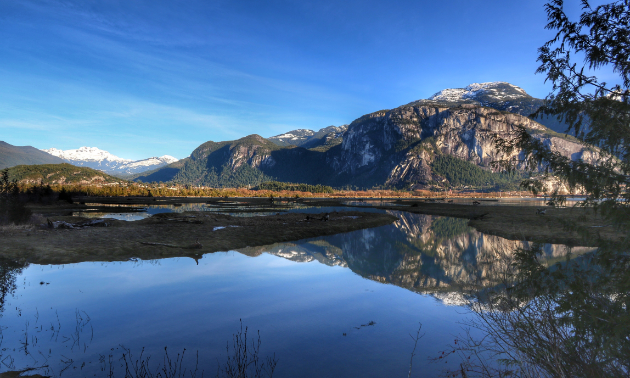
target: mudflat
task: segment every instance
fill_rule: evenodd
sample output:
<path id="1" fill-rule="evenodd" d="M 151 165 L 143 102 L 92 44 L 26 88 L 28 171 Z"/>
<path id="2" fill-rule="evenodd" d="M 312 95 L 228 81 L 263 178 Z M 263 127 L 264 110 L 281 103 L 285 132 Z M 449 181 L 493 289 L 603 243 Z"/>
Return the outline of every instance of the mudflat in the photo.
<path id="1" fill-rule="evenodd" d="M 462 218 L 469 219 L 469 226 L 473 227 L 482 233 L 499 236 L 511 240 L 516 240 L 568 245 L 573 246 L 598 246 L 601 241 L 613 241 L 618 242 L 624 239 L 626 235 L 618 231 L 611 223 L 592 208 L 574 206 L 566 207 L 549 207 L 537 208 L 533 206 L 493 205 L 484 205 L 483 201 L 478 205 L 472 205 L 472 199 L 471 204 L 435 203 L 420 201 L 398 201 L 396 206 L 379 205 L 374 207 L 382 209 L 404 211 L 415 213 Z"/>
<path id="2" fill-rule="evenodd" d="M 47 219 L 56 227 L 67 227 L 68 223 L 74 228 L 12 227 L 0 228 L 0 257 L 37 264 L 62 264 L 89 261 L 125 261 L 136 258 L 145 260 L 183 256 L 199 259 L 206 253 L 218 251 L 227 251 L 250 246 L 257 246 L 333 234 L 386 225 L 394 222 L 397 218 L 388 214 L 357 212 L 330 213 L 327 220 L 322 220 L 323 214 L 280 213 L 276 215 L 249 217 L 235 217 L 228 215 L 205 212 L 159 213 L 144 220 L 129 222 L 107 219 L 95 224 L 93 219 L 70 216 L 51 216 Z"/>
<path id="3" fill-rule="evenodd" d="M 77 226 L 71 229 L 22 226 L 0 228 L 0 257 L 40 264 L 61 264 L 88 261 L 123 261 L 135 258 L 146 260 L 182 256 L 198 259 L 205 253 L 231 250 L 346 232 L 389 224 L 398 219 L 390 214 L 347 211 L 330 214 L 328 221 L 319 220 L 324 214 L 276 213 L 290 207 L 287 200 L 270 204 L 269 199 L 259 198 L 221 199 L 206 199 L 208 203 L 218 207 L 232 205 L 236 200 L 241 208 L 229 212 L 266 212 L 272 215 L 249 217 L 237 217 L 208 211 L 157 214 L 147 219 L 131 222 L 106 219 L 97 224 L 81 227 L 90 223 L 94 223 L 94 219 L 65 215 L 77 211 L 125 211 L 125 207 L 114 207 L 74 204 L 34 207 L 32 211 L 41 213 L 53 223 L 66 222 Z M 388 202 L 375 201 L 364 207 L 469 219 L 469 225 L 481 232 L 513 240 L 523 240 L 577 246 L 598 246 L 598 240 L 621 241 L 626 236 L 620 233 L 604 218 L 591 208 L 573 207 L 545 207 L 544 215 L 534 206 L 488 205 L 483 201 L 478 205 L 467 204 L 415 200 L 392 200 Z M 124 205 L 172 204 L 177 203 L 200 203 L 200 198 L 126 198 L 92 199 L 96 203 Z M 298 203 L 308 206 L 344 206 L 352 208 L 345 199 L 300 199 Z M 139 210 L 128 207 L 126 211 Z"/>

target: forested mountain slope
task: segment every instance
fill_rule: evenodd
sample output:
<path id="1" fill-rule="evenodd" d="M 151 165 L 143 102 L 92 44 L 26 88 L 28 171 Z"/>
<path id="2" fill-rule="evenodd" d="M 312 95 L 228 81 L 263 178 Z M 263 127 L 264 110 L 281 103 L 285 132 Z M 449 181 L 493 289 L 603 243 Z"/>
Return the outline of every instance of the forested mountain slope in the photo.
<path id="1" fill-rule="evenodd" d="M 21 165 L 10 168 L 8 172 L 10 180 L 15 180 L 23 184 L 38 184 L 43 183 L 44 185 L 65 184 L 96 184 L 119 183 L 126 181 L 106 174 L 101 171 L 89 168 L 79 167 L 66 163 L 61 164 Z"/>

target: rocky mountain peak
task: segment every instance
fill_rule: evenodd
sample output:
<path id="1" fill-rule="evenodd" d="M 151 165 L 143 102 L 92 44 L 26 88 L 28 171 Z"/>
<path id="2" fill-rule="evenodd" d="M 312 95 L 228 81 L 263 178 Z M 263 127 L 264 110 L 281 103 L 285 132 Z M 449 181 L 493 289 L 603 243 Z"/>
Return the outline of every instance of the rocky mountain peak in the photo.
<path id="1" fill-rule="evenodd" d="M 313 130 L 305 129 L 295 129 L 297 130 L 289 131 L 289 132 L 272 137 L 269 139 L 277 139 L 290 141 L 296 140 L 314 135 L 315 132 Z"/>
<path id="2" fill-rule="evenodd" d="M 456 106 L 482 106 L 521 115 L 527 117 L 536 112 L 540 107 L 544 105 L 544 100 L 532 97 L 526 91 L 519 87 L 510 83 L 496 81 L 498 82 L 473 83 L 463 88 L 452 88 L 444 89 L 438 92 L 426 99 L 415 101 L 407 105 L 414 106 L 436 106 L 436 105 L 449 107 Z M 567 125 L 559 121 L 554 117 L 540 117 L 535 120 L 558 133 L 564 133 L 567 127 Z"/>

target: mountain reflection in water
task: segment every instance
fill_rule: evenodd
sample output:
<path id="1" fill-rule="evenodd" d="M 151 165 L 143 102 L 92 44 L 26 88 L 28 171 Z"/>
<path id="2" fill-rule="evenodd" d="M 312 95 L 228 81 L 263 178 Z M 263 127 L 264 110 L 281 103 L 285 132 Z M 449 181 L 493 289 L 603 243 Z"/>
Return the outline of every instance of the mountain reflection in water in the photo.
<path id="1" fill-rule="evenodd" d="M 162 361 L 165 345 L 173 356 L 186 348 L 188 369 L 195 368 L 195 351 L 199 351 L 199 368 L 208 374 L 216 371 L 217 360 L 225 357 L 225 347 L 241 320 L 253 333 L 260 328 L 264 355 L 276 354 L 279 360 L 274 377 L 358 377 L 407 376 L 413 341 L 408 337 L 417 331 L 419 321 L 427 335 L 419 341 L 413 376 L 436 376 L 446 365 L 427 364 L 427 359 L 452 342 L 464 316 L 461 307 L 444 305 L 462 305 L 467 291 L 495 285 L 502 266 L 509 262 L 509 254 L 524 243 L 482 234 L 468 227 L 465 220 L 391 211 L 401 220 L 387 226 L 293 242 L 204 255 L 198 265 L 190 258 L 104 263 L 87 262 L 62 266 L 40 266 L 23 262 L 1 261 L 3 310 L 0 331 L 0 373 L 42 366 L 36 372 L 56 376 L 108 376 L 108 368 L 115 364 L 119 377 L 121 356 L 128 349 L 138 356 L 142 350 L 156 363 Z M 562 259 L 567 253 L 565 246 L 545 245 L 543 254 L 551 262 Z M 593 248 L 573 248 L 573 254 L 589 252 Z"/>
<path id="2" fill-rule="evenodd" d="M 432 295 L 448 304 L 466 305 L 465 293 L 496 285 L 515 251 L 519 248 L 529 248 L 531 243 L 511 240 L 481 233 L 466 225 L 469 220 L 393 211 L 387 211 L 400 219 L 392 225 L 288 243 L 279 243 L 267 246 L 241 249 L 240 252 L 252 256 L 265 252 L 296 262 L 317 261 L 325 265 L 346 267 L 365 278 L 383 283 L 389 283 L 419 293 Z M 544 253 L 542 258 L 550 264 L 563 260 L 570 251 L 566 245 L 546 244 L 541 247 Z M 570 253 L 575 256 L 595 251 L 593 247 L 572 247 Z"/>

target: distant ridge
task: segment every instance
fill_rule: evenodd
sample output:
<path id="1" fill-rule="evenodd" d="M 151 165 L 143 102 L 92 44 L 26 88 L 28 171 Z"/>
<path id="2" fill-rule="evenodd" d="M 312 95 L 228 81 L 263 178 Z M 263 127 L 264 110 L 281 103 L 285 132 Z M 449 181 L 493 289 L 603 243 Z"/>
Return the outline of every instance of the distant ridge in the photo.
<path id="1" fill-rule="evenodd" d="M 54 164 L 63 163 L 63 160 L 50 154 L 30 146 L 15 146 L 0 140 L 0 169 L 8 168 L 19 165 L 44 164 Z"/>

